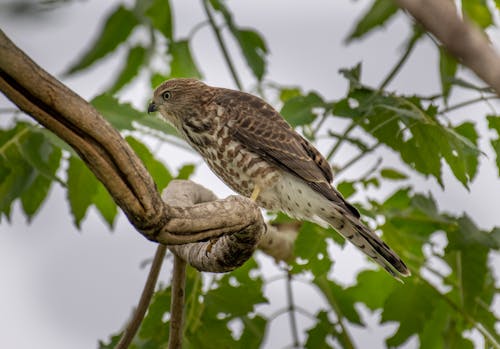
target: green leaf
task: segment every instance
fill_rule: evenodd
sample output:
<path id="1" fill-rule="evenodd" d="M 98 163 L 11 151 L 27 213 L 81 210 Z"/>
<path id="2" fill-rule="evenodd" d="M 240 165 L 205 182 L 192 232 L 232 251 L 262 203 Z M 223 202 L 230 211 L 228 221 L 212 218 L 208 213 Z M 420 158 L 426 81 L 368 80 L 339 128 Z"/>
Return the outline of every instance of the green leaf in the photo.
<path id="1" fill-rule="evenodd" d="M 422 331 L 426 323 L 435 310 L 439 300 L 432 288 L 420 283 L 405 284 L 407 285 L 397 287 L 386 300 L 382 315 L 382 323 L 393 321 L 399 322 L 399 327 L 395 334 L 386 340 L 387 345 L 391 347 L 397 347 L 402 344 L 411 336 Z"/>
<path id="2" fill-rule="evenodd" d="M 467 0 L 461 2 L 463 14 L 465 14 L 473 21 L 482 28 L 486 28 L 493 25 L 493 19 L 492 15 L 489 10 L 488 5 L 486 0 Z"/>
<path id="3" fill-rule="evenodd" d="M 350 84 L 349 91 L 353 91 L 362 87 L 361 82 L 361 78 L 362 66 L 361 62 L 356 64 L 353 68 L 347 69 L 345 68 L 339 69 L 339 73 L 345 77 L 349 82 Z"/>
<path id="4" fill-rule="evenodd" d="M 146 49 L 141 46 L 135 46 L 129 50 L 126 60 L 126 62 L 118 76 L 112 86 L 108 91 L 113 94 L 121 89 L 130 82 L 138 75 L 139 71 L 145 60 L 146 56 Z"/>
<path id="5" fill-rule="evenodd" d="M 251 317 L 245 316 L 241 318 L 244 326 L 244 329 L 240 339 L 239 340 L 239 347 L 242 349 L 256 348 L 260 348 L 265 338 L 266 331 L 266 327 L 268 322 L 264 317 L 258 315 Z"/>
<path id="6" fill-rule="evenodd" d="M 147 115 L 136 110 L 128 103 L 121 103 L 114 97 L 109 94 L 105 93 L 94 98 L 91 103 L 113 126 L 119 130 L 133 130 L 133 121 L 139 121 L 147 116 Z"/>
<path id="7" fill-rule="evenodd" d="M 315 108 L 324 106 L 324 102 L 319 95 L 311 91 L 308 95 L 304 96 L 299 96 L 288 99 L 283 106 L 281 110 L 281 114 L 290 124 L 293 127 L 309 124 L 314 121 L 317 115 L 314 113 L 313 109 Z"/>
<path id="8" fill-rule="evenodd" d="M 113 229 L 118 210 L 117 206 L 110 195 L 107 191 L 103 184 L 99 181 L 96 194 L 93 199 L 93 202 L 101 215 L 104 219 L 108 225 L 110 229 Z"/>
<path id="9" fill-rule="evenodd" d="M 495 131 L 497 136 L 495 139 L 491 139 L 491 144 L 496 155 L 496 161 L 499 177 L 500 175 L 500 116 L 490 115 L 486 117 L 488 121 L 488 126 L 490 129 Z"/>
<path id="10" fill-rule="evenodd" d="M 152 23 L 154 27 L 162 33 L 167 39 L 172 40 L 173 36 L 173 22 L 170 4 L 170 0 L 152 0 L 150 7 L 146 10 L 145 15 L 150 18 Z"/>
<path id="11" fill-rule="evenodd" d="M 82 221 L 97 192 L 98 186 L 98 181 L 93 174 L 87 167 L 82 160 L 73 156 L 69 160 L 69 166 L 67 172 L 67 196 L 76 227 L 80 229 Z"/>
<path id="12" fill-rule="evenodd" d="M 56 172 L 59 168 L 62 155 L 61 149 L 51 146 L 46 159 L 43 159 L 44 163 L 44 171 L 39 173 L 38 175 L 28 188 L 22 193 L 21 197 L 22 208 L 29 220 L 35 215 L 47 197 L 54 178 L 56 178 Z M 45 144 L 49 144 L 47 139 Z M 39 148 L 45 148 L 44 146 Z"/>
<path id="13" fill-rule="evenodd" d="M 161 162 L 154 158 L 153 154 L 149 150 L 146 146 L 131 136 L 127 136 L 126 140 L 138 156 L 142 161 L 144 165 L 153 178 L 160 192 L 165 188 L 173 177 L 165 166 Z"/>
<path id="14" fill-rule="evenodd" d="M 333 281 L 327 279 L 326 275 L 316 276 L 313 282 L 320 289 L 327 301 L 337 314 L 340 317 L 344 317 L 352 323 L 361 325 L 362 323 L 358 313 L 355 308 L 356 299 L 349 293 L 345 291 L 346 290 Z"/>
<path id="15" fill-rule="evenodd" d="M 232 31 L 238 42 L 247 63 L 258 80 L 261 81 L 265 73 L 266 67 L 266 55 L 268 52 L 265 42 L 258 32 L 250 30 L 233 29 Z"/>
<path id="16" fill-rule="evenodd" d="M 437 107 L 432 104 L 424 108 L 420 99 L 416 97 L 401 97 L 393 95 L 383 95 L 375 91 L 364 88 L 354 88 L 345 99 L 334 104 L 333 112 L 337 115 L 352 118 L 368 133 L 375 137 L 378 141 L 388 146 L 400 154 L 402 159 L 413 169 L 423 174 L 435 177 L 439 184 L 443 187 L 442 174 L 442 157 L 446 160 L 456 178 L 467 188 L 477 172 L 478 158 L 480 152 L 477 146 L 477 134 L 472 123 L 465 123 L 456 127 L 442 125 L 436 117 Z"/>
<path id="17" fill-rule="evenodd" d="M 345 292 L 358 302 L 362 302 L 369 308 L 372 310 L 383 308 L 385 301 L 393 291 L 397 283 L 389 281 L 387 274 L 384 270 L 379 269 L 377 270 L 365 270 L 358 274 L 356 284 L 346 289 Z"/>
<path id="18" fill-rule="evenodd" d="M 109 15 L 105 21 L 105 23 L 93 44 L 90 47 L 80 58 L 80 59 L 69 68 L 67 74 L 72 74 L 76 72 L 87 68 L 110 53 L 115 51 L 116 48 L 127 39 L 132 31 L 138 23 L 138 21 L 133 12 L 121 5 L 120 5 Z"/>
<path id="19" fill-rule="evenodd" d="M 378 27 L 382 26 L 397 12 L 398 8 L 393 0 L 375 0 L 371 7 L 357 23 L 356 26 L 347 38 L 347 43 L 354 39 L 358 39 L 362 37 L 367 33 Z"/>
<path id="20" fill-rule="evenodd" d="M 292 98 L 301 96 L 301 90 L 298 88 L 283 88 L 280 90 L 280 94 L 279 97 L 281 102 L 285 102 Z"/>
<path id="21" fill-rule="evenodd" d="M 250 270 L 256 270 L 258 267 L 254 260 L 249 260 L 241 267 L 230 273 L 224 275 L 218 283 L 217 287 L 206 292 L 204 299 L 205 311 L 209 314 L 215 315 L 219 313 L 223 313 L 227 316 L 232 317 L 244 316 L 249 313 L 254 311 L 256 305 L 264 303 L 267 303 L 267 299 L 263 296 L 262 289 L 263 281 L 261 277 L 250 278 Z"/>
<path id="22" fill-rule="evenodd" d="M 12 128 L 6 131 L 0 130 L 0 213 L 6 214 L 7 218 L 10 214 L 11 203 L 16 199 L 31 185 L 36 178 L 37 173 L 26 159 L 22 152 L 21 145 L 26 138 L 30 136 L 31 132 L 28 124 L 20 122 Z"/>
<path id="23" fill-rule="evenodd" d="M 354 186 L 354 182 L 348 181 L 344 181 L 337 184 L 336 187 L 343 196 L 346 200 L 347 199 L 355 193 L 356 193 L 356 190 Z"/>
<path id="24" fill-rule="evenodd" d="M 195 78 L 200 79 L 202 78 L 201 74 L 198 69 L 196 64 L 193 59 L 189 46 L 189 43 L 186 39 L 181 41 L 173 42 L 169 46 L 169 52 L 172 58 L 170 65 L 171 70 L 170 73 L 170 77 L 180 77 Z"/>
<path id="25" fill-rule="evenodd" d="M 307 330 L 307 340 L 305 344 L 305 349 L 328 349 L 332 348 L 327 341 L 327 337 L 332 335 L 334 332 L 334 325 L 329 321 L 327 312 L 321 311 L 316 315 L 317 321 L 315 326 Z"/>
<path id="26" fill-rule="evenodd" d="M 176 129 L 158 115 L 147 115 L 139 119 L 135 120 L 138 124 L 146 127 L 152 130 L 159 131 L 164 134 L 179 137 L 179 135 Z"/>
<path id="27" fill-rule="evenodd" d="M 294 245 L 294 255 L 297 259 L 293 265 L 292 272 L 297 273 L 307 270 L 312 271 L 314 275 L 322 275 L 328 272 L 332 266 L 332 262 L 329 257 L 327 247 L 327 238 L 335 236 L 337 238 L 338 234 L 332 229 L 328 229 L 328 230 L 310 222 L 304 222 L 300 229 Z"/>
<path id="28" fill-rule="evenodd" d="M 176 179 L 187 179 L 193 174 L 195 169 L 195 165 L 191 164 L 187 164 L 183 166 L 182 166 L 177 175 Z"/>
<path id="29" fill-rule="evenodd" d="M 441 152 L 456 178 L 468 189 L 468 183 L 472 182 L 477 172 L 479 162 L 478 158 L 480 154 L 480 151 L 477 147 L 478 135 L 472 122 L 465 122 L 464 123 L 454 128 L 450 128 L 446 129 L 445 138 L 436 138 L 443 141 L 440 145 Z"/>
<path id="30" fill-rule="evenodd" d="M 404 180 L 408 178 L 409 177 L 405 174 L 395 169 L 391 168 L 383 168 L 382 170 L 381 168 L 380 175 L 384 178 L 394 180 Z"/>
<path id="31" fill-rule="evenodd" d="M 439 54 L 439 67 L 442 93 L 446 101 L 450 94 L 453 84 L 455 76 L 457 72 L 458 64 L 455 58 L 451 55 L 442 47 L 440 47 Z"/>

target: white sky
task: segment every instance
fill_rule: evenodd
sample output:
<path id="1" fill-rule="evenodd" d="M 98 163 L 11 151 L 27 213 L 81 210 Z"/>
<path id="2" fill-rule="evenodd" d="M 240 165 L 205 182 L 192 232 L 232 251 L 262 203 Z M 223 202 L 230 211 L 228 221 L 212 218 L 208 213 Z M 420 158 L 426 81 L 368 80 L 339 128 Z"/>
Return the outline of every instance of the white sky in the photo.
<path id="1" fill-rule="evenodd" d="M 155 246 L 132 229 L 121 215 L 114 233 L 110 233 L 94 210 L 90 211 L 80 233 L 74 230 L 70 217 L 64 191 L 55 186 L 41 213 L 30 226 L 15 204 L 11 225 L 3 222 L 0 226 L 0 339 L 4 348 L 70 348 L 79 349 L 95 347 L 98 339 L 107 340 L 108 336 L 120 328 L 138 299 L 145 277 L 145 271 L 139 268 L 140 263 L 153 255 Z M 375 85 L 380 82 L 398 59 L 409 27 L 402 15 L 383 31 L 370 35 L 368 40 L 345 47 L 342 42 L 369 1 L 286 0 L 256 1 L 233 0 L 228 2 L 238 24 L 258 29 L 266 39 L 270 50 L 268 76 L 279 83 L 302 86 L 305 90 L 314 89 L 331 99 L 345 95 L 346 84 L 337 70 L 363 61 L 363 82 Z M 75 1 L 52 12 L 13 20 L 0 9 L 0 26 L 13 41 L 47 71 L 58 77 L 92 41 L 102 20 L 117 1 Z M 500 183 L 488 140 L 482 139 L 482 148 L 489 156 L 482 158 L 478 176 L 469 192 L 445 170 L 446 191 L 442 191 L 433 180 L 426 180 L 418 176 L 411 177 L 417 191 L 433 193 L 441 209 L 457 213 L 466 211 L 484 229 L 500 225 Z M 420 44 L 408 63 L 390 87 L 398 92 L 432 94 L 438 91 L 437 53 L 429 41 Z M 234 87 L 209 28 L 205 27 L 196 34 L 192 49 L 207 82 L 217 86 Z M 116 71 L 116 59 L 106 59 L 100 66 L 75 77 L 65 78 L 64 82 L 85 98 L 91 98 L 109 84 Z M 185 37 L 193 25 L 205 19 L 199 1 L 177 1 L 173 2 L 177 38 Z M 364 259 L 350 247 L 342 251 L 335 249 L 336 266 L 333 276 L 347 283 L 351 282 Z M 392 333 L 396 326 L 386 326 L 368 331 L 351 330 L 360 347 L 381 348 L 384 337 Z M 287 316 L 282 316 L 273 322 L 269 331 L 266 348 L 279 348 L 291 343 Z M 199 163 L 199 157 L 165 145 L 159 149 L 159 153 L 173 171 L 187 160 Z M 231 192 L 202 164 L 193 178 L 222 196 Z M 275 282 L 265 289 L 272 305 L 259 308 L 264 314 L 270 314 L 283 304 L 284 283 Z M 322 302 L 311 289 L 297 284 L 296 303 L 309 306 L 312 312 Z M 139 108 L 145 109 L 148 96 L 140 85 L 126 91 L 123 97 L 132 101 Z M 475 106 L 451 115 L 454 121 L 480 119 L 489 110 Z M 237 51 L 232 50 L 246 89 L 253 85 L 248 70 Z M 353 177 L 373 162 L 365 162 L 342 174 L 342 179 Z M 279 273 L 268 258 L 260 258 L 271 276 Z M 398 157 L 382 150 L 385 163 L 398 165 Z M 335 162 L 342 163 L 351 158 L 350 149 L 345 147 Z M 369 195 L 381 197 L 390 192 L 393 187 L 385 186 L 381 192 L 369 191 Z M 302 328 L 312 326 L 311 321 L 298 314 Z M 452 95 L 457 101 L 468 97 L 461 90 Z M 161 275 L 163 280 L 169 280 L 169 262 Z M 4 97 L 0 95 L 0 108 L 10 106 Z M 485 123 L 480 122 L 480 134 L 487 134 Z M 499 258 L 492 260 L 499 275 Z M 329 145 L 324 142 L 318 146 L 324 151 Z M 417 342 L 412 341 L 405 347 L 414 348 Z M 498 301 L 495 309 L 500 312 Z M 492 39 L 498 44 L 498 36 Z"/>

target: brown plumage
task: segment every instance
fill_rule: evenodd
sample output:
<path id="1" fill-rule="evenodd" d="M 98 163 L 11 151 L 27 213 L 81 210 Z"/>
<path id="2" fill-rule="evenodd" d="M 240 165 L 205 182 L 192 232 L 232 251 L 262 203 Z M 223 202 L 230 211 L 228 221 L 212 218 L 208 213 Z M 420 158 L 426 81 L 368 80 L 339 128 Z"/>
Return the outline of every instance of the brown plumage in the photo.
<path id="1" fill-rule="evenodd" d="M 256 196 L 256 202 L 262 207 L 272 211 L 282 211 L 293 217 L 330 225 L 395 277 L 399 275 L 408 276 L 410 273 L 402 260 L 374 233 L 361 223 L 359 213 L 352 205 L 345 201 L 339 192 L 331 185 L 332 177 L 330 166 L 321 154 L 305 139 L 293 130 L 290 126 L 274 108 L 258 97 L 242 92 L 221 88 L 211 87 L 198 80 L 190 79 L 172 79 L 161 84 L 155 91 L 147 112 L 159 111 L 202 156 L 213 171 L 234 190 L 244 196 Z"/>

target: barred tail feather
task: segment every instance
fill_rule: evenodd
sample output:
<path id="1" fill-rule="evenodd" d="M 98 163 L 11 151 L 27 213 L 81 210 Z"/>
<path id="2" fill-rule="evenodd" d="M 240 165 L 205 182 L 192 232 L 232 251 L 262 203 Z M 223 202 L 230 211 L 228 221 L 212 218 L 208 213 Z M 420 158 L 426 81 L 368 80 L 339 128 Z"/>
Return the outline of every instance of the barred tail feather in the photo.
<path id="1" fill-rule="evenodd" d="M 368 256 L 381 266 L 394 277 L 401 282 L 400 275 L 405 277 L 411 275 L 410 271 L 400 257 L 384 242 L 372 231 L 367 227 L 356 217 L 346 212 L 342 212 L 330 217 L 323 217 L 326 221 L 342 235 Z"/>

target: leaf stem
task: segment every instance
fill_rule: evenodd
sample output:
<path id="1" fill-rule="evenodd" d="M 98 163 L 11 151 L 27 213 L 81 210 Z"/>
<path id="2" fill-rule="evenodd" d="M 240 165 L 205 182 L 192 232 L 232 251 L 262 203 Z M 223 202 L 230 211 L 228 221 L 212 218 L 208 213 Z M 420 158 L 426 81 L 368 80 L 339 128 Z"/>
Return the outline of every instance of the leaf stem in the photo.
<path id="1" fill-rule="evenodd" d="M 347 139 L 351 131 L 355 128 L 357 124 L 353 120 L 350 125 L 345 129 L 344 133 L 340 136 L 335 144 L 329 152 L 326 158 L 328 162 L 329 161 L 330 161 L 333 156 L 338 150 L 343 141 Z"/>
<path id="2" fill-rule="evenodd" d="M 493 96 L 481 96 L 473 99 L 458 103 L 454 105 L 448 107 L 440 111 L 439 110 L 439 114 L 443 114 L 463 107 L 476 103 L 486 101 L 488 100 L 499 99 L 499 97 L 495 95 L 491 95 Z"/>
<path id="3" fill-rule="evenodd" d="M 336 171 L 335 176 L 339 176 L 338 175 L 346 170 L 357 162 L 362 158 L 368 154 L 372 152 L 378 148 L 378 147 L 383 144 L 379 142 L 369 148 L 365 151 L 361 152 L 356 156 L 349 161 L 342 167 Z"/>
<path id="4" fill-rule="evenodd" d="M 132 317 L 124 331 L 115 349 L 124 349 L 128 348 L 138 330 L 150 303 L 158 277 L 166 252 L 166 245 L 158 244 L 148 276 L 136 309 Z"/>
<path id="5" fill-rule="evenodd" d="M 286 287 L 287 298 L 289 315 L 290 325 L 293 341 L 293 348 L 299 348 L 300 343 L 299 342 L 297 324 L 296 316 L 295 311 L 295 305 L 293 295 L 292 282 L 292 274 L 289 272 L 287 272 Z"/>
<path id="6" fill-rule="evenodd" d="M 213 30 L 220 48 L 223 54 L 224 58 L 232 76 L 234 82 L 240 91 L 242 89 L 242 85 L 236 71 L 233 63 L 230 57 L 226 46 L 219 29 L 208 6 L 208 0 L 201 0 L 207 17 L 210 24 Z"/>
<path id="7" fill-rule="evenodd" d="M 433 291 L 437 295 L 441 298 L 454 310 L 458 313 L 484 336 L 485 340 L 489 342 L 495 349 L 500 349 L 500 343 L 498 343 L 494 335 L 491 334 L 489 330 L 484 327 L 483 325 L 461 309 L 456 303 L 444 294 L 440 292 L 428 281 L 419 274 L 418 270 L 411 268 L 412 274 L 416 277 Z"/>
<path id="8" fill-rule="evenodd" d="M 413 50 L 417 41 L 418 41 L 420 35 L 419 33 L 415 31 L 413 35 L 408 44 L 404 53 L 396 64 L 383 81 L 378 88 L 381 91 L 385 89 L 385 88 L 393 79 L 400 70 L 406 61 Z"/>

